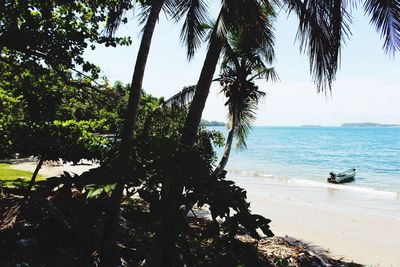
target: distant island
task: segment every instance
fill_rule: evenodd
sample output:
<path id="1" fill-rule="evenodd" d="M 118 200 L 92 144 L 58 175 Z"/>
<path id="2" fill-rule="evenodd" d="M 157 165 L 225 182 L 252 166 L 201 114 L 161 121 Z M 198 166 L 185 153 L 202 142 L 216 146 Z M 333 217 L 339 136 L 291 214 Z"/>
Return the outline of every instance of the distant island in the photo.
<path id="1" fill-rule="evenodd" d="M 345 123 L 340 126 L 342 127 L 400 127 L 400 124 L 385 124 L 379 123 L 366 122 L 362 123 Z"/>
<path id="2" fill-rule="evenodd" d="M 203 118 L 201 121 L 201 125 L 206 126 L 226 126 L 226 123 L 217 121 L 211 121 L 203 120 Z"/>

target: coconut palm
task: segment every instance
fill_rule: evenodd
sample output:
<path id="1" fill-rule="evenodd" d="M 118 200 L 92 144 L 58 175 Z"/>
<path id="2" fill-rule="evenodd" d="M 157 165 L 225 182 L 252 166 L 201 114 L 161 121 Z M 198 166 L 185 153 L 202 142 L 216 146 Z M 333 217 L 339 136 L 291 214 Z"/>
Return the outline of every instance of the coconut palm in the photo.
<path id="1" fill-rule="evenodd" d="M 129 95 L 127 111 L 125 115 L 124 121 L 121 134 L 121 141 L 119 161 L 121 165 L 119 170 L 124 170 L 127 165 L 133 137 L 133 132 L 136 122 L 144 72 L 155 26 L 162 8 L 166 0 L 153 0 L 150 6 L 145 6 L 144 10 L 148 13 L 146 24 L 143 29 L 143 33 L 135 65 L 134 72 L 129 90 Z M 103 239 L 101 251 L 101 262 L 102 266 L 116 266 L 118 258 L 115 255 L 116 229 L 118 224 L 118 216 L 121 198 L 123 193 L 124 185 L 124 172 L 116 175 L 117 181 L 117 185 L 112 194 L 111 201 L 111 208 L 108 221 L 103 232 Z M 107 30 L 109 34 L 114 34 L 121 21 L 121 18 L 125 10 L 122 8 L 116 10 L 112 10 Z"/>
<path id="2" fill-rule="evenodd" d="M 228 99 L 225 104 L 228 108 L 228 135 L 223 155 L 214 173 L 217 177 L 223 171 L 228 161 L 233 142 L 234 136 L 237 139 L 236 146 L 238 148 L 246 147 L 246 139 L 253 123 L 255 119 L 255 113 L 257 109 L 259 101 L 265 96 L 265 93 L 259 90 L 258 86 L 254 83 L 256 79 L 276 80 L 277 76 L 273 68 L 269 67 L 274 57 L 273 48 L 273 42 L 270 49 L 271 55 L 265 53 L 262 48 L 254 46 L 251 40 L 251 33 L 247 33 L 240 29 L 233 32 L 230 37 L 224 48 L 224 59 L 221 65 L 221 75 L 215 80 L 220 82 L 222 89 L 221 91 Z"/>
<path id="3" fill-rule="evenodd" d="M 129 157 L 131 145 L 133 141 L 133 135 L 136 123 L 144 73 L 150 48 L 152 38 L 156 23 L 159 17 L 160 12 L 164 9 L 168 14 L 172 14 L 177 21 L 186 14 L 188 18 L 183 25 L 181 33 L 182 38 L 188 41 L 188 55 L 193 56 L 195 50 L 199 45 L 204 34 L 200 27 L 206 20 L 206 4 L 201 0 L 154 0 L 149 2 L 145 1 L 142 2 L 143 12 L 141 22 L 145 23 L 142 37 L 137 56 L 131 84 L 129 90 L 128 104 L 121 133 L 121 142 L 119 154 L 119 166 L 115 169 L 121 172 L 116 175 L 117 181 L 117 185 L 112 194 L 111 201 L 111 208 L 108 221 L 104 230 L 101 264 L 105 266 L 111 266 L 116 265 L 115 249 L 117 221 L 119 209 L 125 183 L 126 173 L 123 172 L 129 164 Z M 110 11 L 109 19 L 107 25 L 107 34 L 113 35 L 122 21 L 123 14 L 132 6 L 127 4 L 127 0 L 121 0 L 120 4 Z"/>
<path id="4" fill-rule="evenodd" d="M 203 110 L 206 102 L 213 77 L 223 46 L 227 39 L 227 34 L 235 27 L 239 25 L 244 29 L 248 29 L 253 32 L 252 39 L 255 42 L 261 47 L 265 47 L 265 43 L 270 43 L 273 36 L 272 30 L 271 15 L 275 15 L 275 1 L 261 0 L 241 0 L 231 1 L 223 0 L 221 9 L 209 39 L 209 45 L 205 60 L 196 87 L 196 92 L 190 106 L 188 114 L 182 134 L 181 143 L 188 145 L 193 145 L 194 143 Z"/>
<path id="5" fill-rule="evenodd" d="M 132 80 L 129 91 L 129 97 L 127 109 L 121 133 L 121 142 L 120 159 L 128 158 L 129 148 L 133 138 L 133 133 L 135 128 L 142 85 L 144 74 L 154 29 L 160 13 L 163 10 L 177 21 L 183 18 L 185 18 L 181 31 L 181 38 L 187 45 L 187 52 L 189 59 L 193 56 L 195 51 L 200 45 L 205 34 L 205 32 L 202 26 L 207 20 L 207 4 L 202 0 L 156 0 L 152 1 L 140 1 L 143 11 L 141 15 L 141 22 L 145 24 L 139 50 L 137 56 Z M 130 8 L 132 6 L 125 3 L 129 0 L 121 0 L 120 5 L 110 11 L 109 19 L 107 24 L 106 33 L 110 35 L 114 34 L 118 28 L 126 11 L 126 7 Z"/>
<path id="6" fill-rule="evenodd" d="M 308 53 L 311 74 L 317 86 L 318 92 L 323 91 L 330 90 L 338 69 L 342 44 L 350 33 L 351 16 L 350 11 L 357 6 L 358 1 L 354 0 L 329 0 L 325 1 L 311 0 L 281 0 L 280 3 L 286 8 L 288 13 L 295 13 L 299 19 L 299 23 L 297 37 L 300 42 L 301 51 Z M 208 95 L 212 79 L 221 49 L 223 36 L 219 35 L 215 32 L 211 37 L 209 48 L 197 86 L 196 93 L 190 107 L 187 119 L 182 134 L 182 142 L 189 145 L 193 145 L 197 132 L 201 117 Z M 400 50 L 400 0 L 366 0 L 363 6 L 366 14 L 371 17 L 371 22 L 385 39 L 383 49 L 390 54 L 394 54 Z M 229 30 L 229 23 L 222 20 L 218 23 L 225 25 L 224 29 Z M 249 7 L 246 7 L 244 16 L 253 16 L 251 12 L 247 13 Z M 243 0 L 242 2 L 253 2 Z M 226 15 L 222 18 L 226 19 Z"/>

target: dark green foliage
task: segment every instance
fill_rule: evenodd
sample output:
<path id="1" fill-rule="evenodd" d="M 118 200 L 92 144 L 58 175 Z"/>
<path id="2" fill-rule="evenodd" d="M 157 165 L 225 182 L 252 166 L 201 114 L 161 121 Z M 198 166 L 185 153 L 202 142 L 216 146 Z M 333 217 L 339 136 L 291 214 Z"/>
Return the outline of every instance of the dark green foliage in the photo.
<path id="1" fill-rule="evenodd" d="M 35 156 L 48 160 L 56 160 L 60 158 L 76 162 L 83 158 L 96 158 L 99 154 L 100 148 L 108 141 L 93 134 L 107 132 L 106 120 L 96 116 L 91 120 L 85 120 L 76 121 L 70 111 L 73 106 L 73 101 L 80 95 L 71 93 L 77 89 L 65 85 L 55 72 L 34 64 L 30 69 L 0 63 L 2 74 L 0 78 L 0 97 L 5 100 L 1 104 L 6 106 L 0 118 L 0 126 L 2 130 L 1 142 L 4 146 L 2 157 L 11 156 L 16 152 L 24 156 Z"/>
<path id="2" fill-rule="evenodd" d="M 13 153 L 12 148 L 14 142 L 12 138 L 12 134 L 10 130 L 13 125 L 22 121 L 23 117 L 23 104 L 20 97 L 15 97 L 9 92 L 7 92 L 0 87 L 0 111 L 1 109 L 0 116 L 0 147 L 2 148 L 0 151 L 0 158 L 5 158 Z"/>
<path id="3" fill-rule="evenodd" d="M 130 44 L 130 40 L 126 38 L 112 38 L 101 35 L 101 25 L 107 21 L 109 11 L 118 6 L 131 6 L 131 2 L 118 0 L 106 1 L 101 0 L 89 1 L 84 0 L 64 1 L 41 1 L 37 0 L 23 1 L 7 1 L 0 2 L 0 48 L 2 60 L 6 54 L 8 59 L 15 63 L 43 62 L 67 78 L 69 76 L 63 71 L 81 67 L 84 72 L 90 72 L 93 78 L 97 78 L 99 70 L 96 66 L 84 60 L 83 55 L 84 50 L 90 45 L 92 46 L 97 43 L 105 43 L 105 45 Z"/>
<path id="4" fill-rule="evenodd" d="M 99 85 L 93 81 L 98 78 L 99 69 L 82 57 L 84 49 L 100 43 L 110 46 L 130 43 L 129 39 L 112 37 L 118 23 L 126 21 L 123 12 L 132 8 L 132 2 L 123 0 L 107 1 L 47 1 L 2 2 L 0 14 L 0 45 L 1 59 L 0 95 L 5 112 L 0 118 L 2 134 L 1 144 L 5 146 L 4 153 L 10 155 L 17 152 L 24 156 L 33 155 L 40 159 L 39 168 L 44 160 L 58 160 L 78 162 L 81 158 L 99 159 L 102 167 L 79 176 L 72 176 L 66 173 L 61 177 L 38 182 L 35 190 L 19 203 L 27 217 L 21 220 L 36 222 L 31 228 L 19 225 L 24 231 L 23 236 L 38 236 L 32 239 L 32 255 L 21 254 L 12 248 L 9 255 L 34 265 L 79 264 L 88 265 L 96 261 L 94 249 L 101 250 L 106 242 L 100 238 L 100 232 L 108 228 L 104 214 L 117 214 L 115 218 L 123 231 L 133 233 L 126 237 L 118 236 L 138 252 L 119 249 L 118 253 L 136 263 L 143 259 L 154 259 L 158 250 L 172 252 L 165 257 L 167 263 L 202 265 L 201 261 L 193 262 L 184 243 L 194 235 L 188 234 L 189 221 L 187 214 L 194 204 L 200 206 L 209 205 L 214 221 L 203 230 L 199 239 L 214 238 L 222 242 L 216 242 L 216 262 L 226 262 L 224 242 L 228 243 L 226 251 L 230 251 L 229 262 L 236 265 L 245 262 L 239 257 L 235 257 L 236 245 L 234 237 L 241 228 L 257 238 L 257 227 L 270 237 L 269 220 L 250 214 L 245 191 L 223 177 L 213 175 L 215 156 L 213 145 L 223 145 L 223 138 L 220 133 L 201 129 L 193 147 L 181 144 L 180 139 L 187 110 L 161 107 L 163 101 L 141 91 L 141 77 L 134 78 L 132 88 L 134 105 L 127 111 L 128 87 L 118 83 L 113 87 L 106 83 Z M 175 15 L 176 20 L 187 14 L 183 37 L 191 40 L 188 48 L 190 57 L 204 36 L 201 25 L 205 18 L 205 2 L 183 3 Z M 122 221 L 118 214 L 109 211 L 118 210 L 120 202 L 111 197 L 111 193 L 122 192 L 117 190 L 119 186 L 126 189 L 125 201 L 131 203 L 130 197 L 136 193 L 142 206 L 131 205 L 126 212 L 134 215 L 129 222 Z M 153 29 L 164 1 L 143 3 L 148 6 L 149 24 L 144 33 L 144 45 L 150 44 Z M 100 35 L 100 25 L 107 23 L 107 36 Z M 64 242 L 66 247 L 52 246 L 56 241 Z M 138 55 L 140 68 L 144 68 L 145 61 Z M 164 7 L 171 8 L 173 1 L 166 1 Z M 113 141 L 100 135 L 113 134 Z M 114 243 L 112 238 L 108 248 L 112 249 Z M 172 229 L 171 233 L 164 233 L 163 229 Z M 136 103 L 141 94 L 139 109 Z M 197 240 L 190 240 L 189 244 L 196 244 Z M 18 193 L 19 188 L 14 188 L 12 193 Z M 122 122 L 123 114 L 127 114 L 126 120 Z M 48 254 L 38 251 L 39 246 Z M 146 50 L 139 55 L 148 56 Z M 7 242 L 16 238 L 6 237 Z M 40 256 L 32 260 L 33 255 Z"/>
<path id="5" fill-rule="evenodd" d="M 72 161 L 76 163 L 82 158 L 89 159 L 96 159 L 101 158 L 102 151 L 107 145 L 109 141 L 105 138 L 93 134 L 102 130 L 104 121 L 82 121 L 78 122 L 73 120 L 65 121 L 57 121 L 45 122 L 40 124 L 29 122 L 22 123 L 13 127 L 11 131 L 13 136 L 14 147 L 14 151 L 19 153 L 23 156 L 30 156 L 34 155 L 47 160 L 55 160 L 62 159 L 66 161 Z"/>
<path id="6" fill-rule="evenodd" d="M 257 236 L 255 229 L 260 228 L 270 236 L 268 220 L 250 214 L 245 191 L 224 178 L 212 176 L 213 166 L 216 158 L 212 145 L 223 145 L 224 140 L 220 132 L 200 130 L 195 147 L 188 147 L 180 144 L 179 138 L 186 114 L 186 109 L 159 108 L 162 101 L 144 93 L 139 114 L 140 121 L 135 144 L 131 149 L 131 160 L 125 173 L 129 174 L 125 187 L 127 191 L 126 200 L 135 193 L 139 194 L 143 207 L 132 206 L 127 208 L 132 216 L 132 220 L 127 227 L 131 227 L 131 234 L 126 237 L 120 236 L 120 240 L 125 240 L 135 251 L 125 250 L 119 252 L 124 257 L 134 254 L 133 262 L 153 256 L 149 253 L 155 244 L 154 233 L 160 231 L 166 222 L 174 224 L 180 237 L 173 242 L 179 249 L 173 250 L 169 258 L 180 264 L 189 263 L 196 265 L 208 262 L 206 258 L 193 258 L 188 251 L 185 244 L 194 237 L 201 239 L 216 238 L 215 248 L 205 249 L 205 253 L 215 253 L 215 260 L 222 262 L 228 259 L 233 262 L 240 262 L 232 251 L 236 247 L 234 237 L 243 226 L 252 236 Z M 115 175 L 120 172 L 115 161 L 118 157 L 117 145 L 113 145 L 108 140 L 94 134 L 108 132 L 110 128 L 107 118 L 101 119 L 102 114 L 113 113 L 105 108 L 103 113 L 96 113 L 97 102 L 95 97 L 87 99 L 87 103 L 76 100 L 83 91 L 67 87 L 57 93 L 61 96 L 54 99 L 54 111 L 46 113 L 35 113 L 32 117 L 26 103 L 24 87 L 17 87 L 7 87 L 10 92 L 3 92 L 3 98 L 8 100 L 8 114 L 16 124 L 9 128 L 12 133 L 14 150 L 27 155 L 32 154 L 48 159 L 59 159 L 78 161 L 81 157 L 101 159 L 102 167 L 79 176 L 72 176 L 66 174 L 60 178 L 50 178 L 44 181 L 38 181 L 31 198 L 50 196 L 56 198 L 54 205 L 65 212 L 64 216 L 72 229 L 49 228 L 49 232 L 68 244 L 73 244 L 77 249 L 67 246 L 68 253 L 83 253 L 77 258 L 86 263 L 90 259 L 88 248 L 96 248 L 99 244 L 99 234 L 105 218 L 101 216 L 108 208 L 110 194 L 115 186 Z M 190 232 L 187 211 L 196 203 L 200 206 L 209 205 L 214 219 L 223 219 L 224 223 L 216 221 L 204 228 L 198 237 Z M 49 90 L 46 86 L 36 91 L 32 98 L 37 99 L 36 103 L 40 106 L 47 92 L 53 88 L 49 82 Z M 125 99 L 124 88 L 117 84 L 114 88 L 102 89 L 106 93 Z M 177 181 L 183 184 L 185 190 L 176 200 L 170 195 Z M 68 237 L 70 234 L 80 240 L 75 234 L 82 230 L 89 239 L 78 245 Z M 80 199 L 68 200 L 72 194 L 71 187 L 80 192 Z M 86 212 L 94 217 L 89 218 L 85 216 L 79 219 L 74 213 Z M 50 120 L 60 118 L 67 119 L 78 114 L 83 120 Z M 48 260 L 60 259 L 58 254 L 45 244 L 45 247 L 54 252 L 54 257 Z M 53 240 L 39 238 L 39 244 L 54 242 Z M 22 90 L 20 96 L 10 98 L 18 89 Z M 101 207 L 92 208 L 95 203 L 103 203 Z M 177 207 L 183 207 L 177 215 L 174 211 Z M 85 225 L 77 226 L 78 221 L 85 221 Z M 190 241 L 191 246 L 195 248 L 199 245 Z M 225 249 L 229 251 L 229 257 L 223 253 Z M 37 208 L 44 204 L 32 203 Z M 110 106 L 116 103 L 110 97 Z M 87 203 L 85 207 L 80 207 L 82 202 Z M 115 129 L 119 130 L 119 125 L 114 125 Z M 221 237 L 219 229 L 224 231 Z M 62 196 L 70 196 L 63 200 Z M 17 187 L 13 192 L 19 192 Z M 41 224 L 38 229 L 44 229 Z"/>
<path id="7" fill-rule="evenodd" d="M 152 229 L 156 232 L 163 228 L 165 223 L 174 223 L 178 230 L 178 234 L 186 229 L 187 225 L 185 208 L 171 219 L 177 213 L 173 210 L 177 207 L 190 207 L 196 203 L 200 207 L 208 205 L 214 219 L 213 230 L 209 229 L 203 234 L 212 237 L 219 236 L 220 228 L 227 237 L 233 239 L 242 227 L 254 237 L 259 238 L 256 229 L 260 228 L 268 237 L 273 235 L 269 228 L 269 221 L 261 216 L 251 214 L 249 210 L 249 204 L 246 200 L 246 191 L 236 186 L 234 182 L 228 181 L 223 177 L 216 177 L 212 174 L 213 170 L 214 153 L 209 142 L 199 143 L 194 149 L 184 146 L 170 139 L 153 139 L 148 142 L 138 143 L 135 157 L 139 161 L 134 164 L 132 178 L 139 179 L 142 186 L 138 191 L 139 195 L 149 206 L 148 220 L 144 223 L 152 225 Z M 178 180 L 184 187 L 183 194 L 174 199 L 170 194 Z M 185 249 L 173 252 L 177 254 L 170 255 L 175 261 L 179 261 L 180 253 L 185 253 Z"/>
<path id="8" fill-rule="evenodd" d="M 32 63 L 30 68 L 0 63 L 2 74 L 0 78 L 0 95 L 2 111 L 0 118 L 1 137 L 0 141 L 2 148 L 0 158 L 10 157 L 16 152 L 24 156 L 35 156 L 48 160 L 56 160 L 60 159 L 76 162 L 83 158 L 90 159 L 102 159 L 104 153 L 112 141 L 101 136 L 101 134 L 110 134 L 117 136 L 120 130 L 122 121 L 122 115 L 125 110 L 127 101 L 127 87 L 118 82 L 113 86 L 107 85 L 97 86 L 95 90 L 67 85 L 63 81 L 55 72 Z M 161 100 L 144 93 L 142 99 L 142 103 L 139 113 L 139 121 L 142 126 L 145 116 L 159 105 Z"/>

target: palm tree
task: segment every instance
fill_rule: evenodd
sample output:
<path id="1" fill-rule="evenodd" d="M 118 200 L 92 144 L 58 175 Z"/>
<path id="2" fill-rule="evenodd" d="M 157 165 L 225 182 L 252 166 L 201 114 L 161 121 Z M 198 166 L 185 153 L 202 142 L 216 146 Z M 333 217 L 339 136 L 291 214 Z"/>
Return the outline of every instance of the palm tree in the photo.
<path id="1" fill-rule="evenodd" d="M 209 46 L 200 76 L 196 86 L 196 92 L 190 105 L 188 114 L 182 134 L 181 141 L 182 143 L 190 146 L 194 144 L 201 118 L 202 112 L 206 102 L 213 77 L 223 46 L 227 39 L 227 35 L 235 26 L 239 25 L 243 28 L 253 31 L 252 40 L 258 43 L 261 48 L 264 44 L 270 42 L 273 37 L 272 30 L 272 26 L 269 15 L 275 15 L 274 6 L 275 1 L 261 0 L 244 0 L 230 1 L 224 0 L 218 17 L 215 25 L 210 36 Z"/>
<path id="2" fill-rule="evenodd" d="M 151 43 L 152 37 L 159 14 L 166 0 L 153 0 L 150 6 L 145 7 L 145 11 L 149 12 L 145 26 L 144 26 L 142 38 L 137 56 L 131 84 L 129 90 L 128 104 L 121 133 L 121 141 L 119 159 L 119 165 L 116 169 L 121 171 L 125 170 L 127 165 L 129 165 L 129 156 L 131 147 L 133 140 L 133 133 L 136 123 L 139 103 L 142 87 L 143 78 Z M 118 259 L 115 254 L 116 232 L 118 225 L 118 220 L 121 200 L 123 193 L 126 173 L 121 172 L 116 175 L 116 179 L 117 184 L 115 189 L 112 193 L 109 217 L 103 232 L 103 241 L 100 255 L 102 266 L 114 266 L 118 265 Z M 110 19 L 108 22 L 108 33 L 113 35 L 120 24 L 122 15 L 126 11 L 122 8 L 111 13 Z"/>
<path id="3" fill-rule="evenodd" d="M 350 27 L 351 19 L 350 10 L 357 5 L 358 1 L 354 0 L 329 0 L 325 1 L 311 0 L 281 0 L 280 3 L 286 7 L 288 13 L 294 12 L 299 19 L 299 23 L 297 37 L 300 42 L 300 46 L 303 52 L 307 52 L 310 60 L 310 66 L 311 74 L 317 86 L 318 92 L 322 91 L 331 90 L 332 84 L 335 79 L 339 64 L 341 46 L 343 41 L 347 38 L 350 33 Z M 189 145 L 193 145 L 195 140 L 202 113 L 207 99 L 212 79 L 221 49 L 223 36 L 214 33 L 211 38 L 209 48 L 197 86 L 197 90 L 192 103 L 189 109 L 189 113 L 182 134 L 182 143 Z M 383 49 L 389 54 L 394 54 L 400 50 L 400 0 L 366 0 L 363 6 L 366 14 L 371 17 L 371 22 L 385 38 Z M 226 24 L 226 29 L 229 29 L 229 23 L 222 20 L 218 23 Z M 251 12 L 242 16 L 253 15 Z M 253 2 L 242 0 L 247 3 Z M 248 6 L 244 10 L 248 11 Z"/>
<path id="4" fill-rule="evenodd" d="M 190 90 L 180 92 L 184 95 L 193 93 L 195 87 L 195 97 L 192 102 L 192 107 L 196 102 L 201 104 L 201 97 L 207 97 L 212 77 L 228 33 L 228 29 L 238 25 L 247 31 L 253 33 L 248 40 L 258 47 L 272 47 L 265 45 L 273 43 L 272 27 L 268 15 L 273 14 L 273 10 L 268 1 L 264 3 L 269 5 L 264 5 L 256 0 L 241 0 L 237 1 L 224 1 L 216 23 L 210 35 L 209 47 L 205 61 L 198 84 Z M 163 188 L 170 199 L 170 203 L 175 203 L 176 207 L 174 207 L 164 216 L 161 231 L 158 232 L 156 240 L 161 245 L 151 254 L 159 257 L 153 257 L 150 262 L 150 266 L 160 266 L 167 265 L 170 260 L 177 236 L 179 231 L 177 223 L 171 220 L 180 216 L 180 214 L 185 214 L 191 207 L 190 203 L 184 212 L 180 211 L 179 200 L 184 187 L 182 182 L 175 178 L 170 185 L 170 188 Z M 188 135 L 183 132 L 181 139 L 182 144 L 190 145 L 194 145 L 194 138 L 191 140 L 184 140 Z M 269 49 L 264 51 L 265 55 L 272 56 Z M 177 97 L 173 97 L 172 103 L 176 98 L 181 99 L 181 93 Z M 194 122 L 187 119 L 185 124 Z M 200 121 L 201 114 L 198 118 L 197 126 Z M 208 89 L 204 95 L 204 89 Z M 253 34 L 256 32 L 260 34 Z M 189 118 L 191 116 L 189 111 Z"/>
<path id="5" fill-rule="evenodd" d="M 255 47 L 250 38 L 251 33 L 246 33 L 241 30 L 237 30 L 232 33 L 224 48 L 224 59 L 221 65 L 221 74 L 215 81 L 219 81 L 222 87 L 222 92 L 228 99 L 225 105 L 228 106 L 228 135 L 223 155 L 214 173 L 217 177 L 223 171 L 228 161 L 234 137 L 237 139 L 236 147 L 241 148 L 246 147 L 246 139 L 253 123 L 255 119 L 255 112 L 259 102 L 265 95 L 254 82 L 257 79 L 265 78 L 267 80 L 275 81 L 277 76 L 273 68 L 267 67 L 272 63 L 273 57 L 273 44 L 269 44 L 272 55 L 266 55 L 259 47 Z"/>
<path id="6" fill-rule="evenodd" d="M 153 0 L 149 5 L 147 1 L 142 2 L 144 11 L 142 17 L 142 22 L 146 22 L 137 56 L 132 80 L 129 91 L 128 104 L 121 133 L 121 141 L 119 153 L 119 162 L 115 169 L 119 171 L 116 177 L 117 186 L 112 193 L 109 218 L 103 233 L 103 239 L 101 251 L 101 264 L 104 266 L 111 266 L 116 265 L 117 261 L 115 254 L 116 230 L 118 223 L 118 215 L 126 177 L 126 168 L 129 164 L 130 151 L 133 143 L 133 135 L 136 124 L 139 102 L 142 89 L 143 78 L 155 26 L 162 8 L 169 14 L 173 14 L 174 18 L 178 20 L 186 14 L 191 19 L 186 19 L 181 32 L 182 39 L 188 39 L 188 55 L 193 56 L 194 51 L 199 45 L 204 32 L 200 30 L 200 25 L 206 22 L 206 7 L 203 1 L 199 0 Z M 114 9 L 110 11 L 109 19 L 107 25 L 107 34 L 113 35 L 121 23 L 123 15 L 127 8 L 131 8 L 127 0 L 121 0 L 120 4 Z"/>

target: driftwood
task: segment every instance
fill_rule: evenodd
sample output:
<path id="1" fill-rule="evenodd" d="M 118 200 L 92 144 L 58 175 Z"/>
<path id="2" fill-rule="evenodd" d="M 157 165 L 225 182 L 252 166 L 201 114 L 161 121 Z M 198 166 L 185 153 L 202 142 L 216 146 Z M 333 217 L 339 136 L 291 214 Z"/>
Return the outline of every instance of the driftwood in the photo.
<path id="1" fill-rule="evenodd" d="M 4 213 L 1 219 L 0 224 L 0 230 L 10 229 L 13 228 L 14 224 L 16 223 L 17 217 L 20 211 L 21 207 L 21 205 L 19 204 L 15 204 L 7 209 Z"/>
<path id="2" fill-rule="evenodd" d="M 258 241 L 246 235 L 247 236 L 239 236 L 238 239 L 245 243 L 252 243 L 257 245 L 258 251 L 272 263 L 276 264 L 276 266 L 327 266 L 349 266 L 362 267 L 359 264 L 346 262 L 341 259 L 336 259 L 329 255 L 329 251 L 319 248 L 303 241 L 288 237 L 281 237 L 265 238 Z"/>

